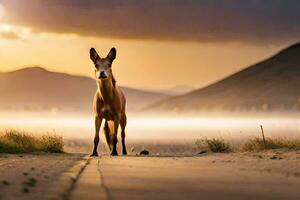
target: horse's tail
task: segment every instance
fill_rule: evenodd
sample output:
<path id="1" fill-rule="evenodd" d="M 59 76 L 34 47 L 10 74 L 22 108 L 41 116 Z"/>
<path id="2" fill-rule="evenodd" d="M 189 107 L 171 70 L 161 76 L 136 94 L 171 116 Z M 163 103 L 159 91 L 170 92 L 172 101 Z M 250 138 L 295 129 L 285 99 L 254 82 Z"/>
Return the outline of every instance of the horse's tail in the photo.
<path id="1" fill-rule="evenodd" d="M 112 134 L 111 134 L 113 130 L 112 128 L 114 127 L 110 127 L 106 119 L 105 121 L 104 128 L 104 132 L 107 144 L 107 145 L 110 151 L 112 148 Z"/>

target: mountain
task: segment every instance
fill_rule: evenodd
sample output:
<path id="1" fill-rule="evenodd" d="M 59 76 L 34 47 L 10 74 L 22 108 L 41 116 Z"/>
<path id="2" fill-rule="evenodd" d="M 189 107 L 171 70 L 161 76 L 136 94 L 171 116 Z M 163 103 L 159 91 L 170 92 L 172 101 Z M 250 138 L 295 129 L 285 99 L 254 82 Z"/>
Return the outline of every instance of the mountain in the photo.
<path id="1" fill-rule="evenodd" d="M 51 72 L 39 67 L 31 67 L 9 72 L 0 72 L 0 109 L 20 110 L 21 109 L 37 111 L 38 110 L 48 110 L 75 111 L 91 112 L 92 108 L 92 103 L 96 88 L 96 82 L 91 78 L 80 76 L 75 76 L 62 73 Z M 161 93 L 150 92 L 124 87 L 122 87 L 127 99 L 127 110 L 134 111 L 132 110 L 137 110 L 158 100 L 160 100 L 168 96 Z"/>
<path id="2" fill-rule="evenodd" d="M 272 57 L 247 68 L 209 86 L 190 92 L 186 94 L 168 98 L 168 99 L 157 102 L 147 107 L 146 110 L 151 110 L 174 111 L 180 112 L 191 111 L 195 112 L 204 110 L 233 111 L 231 110 L 247 111 L 251 110 L 255 111 L 282 110 L 286 110 L 299 109 L 300 105 L 300 42 L 281 51 Z"/>

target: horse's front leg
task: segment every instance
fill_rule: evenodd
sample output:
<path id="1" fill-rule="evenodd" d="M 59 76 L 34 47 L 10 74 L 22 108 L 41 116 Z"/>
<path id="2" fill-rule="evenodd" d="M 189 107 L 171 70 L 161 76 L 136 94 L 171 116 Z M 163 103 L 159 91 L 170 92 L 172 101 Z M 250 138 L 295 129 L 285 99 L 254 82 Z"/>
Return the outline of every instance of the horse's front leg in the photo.
<path id="1" fill-rule="evenodd" d="M 94 143 L 93 154 L 92 152 L 91 156 L 98 156 L 97 149 L 97 147 L 99 143 L 99 133 L 102 121 L 102 118 L 97 115 L 95 117 L 95 130 Z"/>
<path id="2" fill-rule="evenodd" d="M 117 144 L 118 140 L 117 137 L 118 129 L 120 122 L 120 116 L 116 116 L 114 119 L 114 128 L 113 139 L 112 143 L 113 141 L 113 148 L 111 154 L 112 156 L 116 156 L 118 155 L 117 150 Z"/>
<path id="3" fill-rule="evenodd" d="M 125 132 L 125 128 L 127 123 L 127 119 L 125 114 L 123 115 L 122 116 L 120 122 L 121 131 L 122 145 L 122 151 L 123 155 L 127 155 L 127 152 L 125 142 L 125 136 L 126 138 Z"/>

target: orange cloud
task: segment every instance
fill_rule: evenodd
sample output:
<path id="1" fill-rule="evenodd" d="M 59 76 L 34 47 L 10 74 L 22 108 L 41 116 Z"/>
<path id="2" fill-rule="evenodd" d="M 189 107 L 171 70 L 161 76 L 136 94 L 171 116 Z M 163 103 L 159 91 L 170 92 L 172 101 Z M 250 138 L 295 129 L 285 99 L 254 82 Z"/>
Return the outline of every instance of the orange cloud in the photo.
<path id="1" fill-rule="evenodd" d="M 25 39 L 26 37 L 31 31 L 29 28 L 21 27 L 16 26 L 7 24 L 0 24 L 0 37 L 6 39 L 13 39 L 11 40 L 20 39 Z"/>

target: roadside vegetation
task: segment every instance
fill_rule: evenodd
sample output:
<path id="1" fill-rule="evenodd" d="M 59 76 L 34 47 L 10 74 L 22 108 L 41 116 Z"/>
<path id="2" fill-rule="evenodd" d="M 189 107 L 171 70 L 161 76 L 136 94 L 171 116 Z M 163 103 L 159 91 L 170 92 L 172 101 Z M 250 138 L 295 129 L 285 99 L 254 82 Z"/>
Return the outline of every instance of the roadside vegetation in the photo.
<path id="1" fill-rule="evenodd" d="M 281 138 L 267 138 L 264 140 L 260 138 L 252 138 L 254 139 L 250 139 L 244 143 L 241 147 L 241 150 L 244 151 L 260 151 L 274 149 L 283 149 L 296 150 L 300 150 L 300 138 L 293 139 Z"/>
<path id="2" fill-rule="evenodd" d="M 17 130 L 6 130 L 8 131 L 0 132 L 0 153 L 23 153 L 40 152 L 59 153 L 63 152 L 63 138 L 54 134 L 49 134 L 39 135 L 37 136 L 31 133 L 29 133 Z"/>
<path id="3" fill-rule="evenodd" d="M 195 144 L 199 150 L 204 151 L 210 151 L 216 153 L 227 153 L 232 151 L 232 149 L 230 145 L 224 140 L 220 138 L 214 138 L 210 139 L 204 138 L 206 139 L 197 139 L 195 142 Z"/>
<path id="4" fill-rule="evenodd" d="M 227 153 L 235 151 L 252 152 L 257 152 L 267 150 L 281 149 L 294 150 L 300 150 L 300 138 L 291 139 L 283 138 L 267 138 L 263 139 L 256 137 L 257 138 L 252 138 L 247 140 L 241 144 L 239 146 L 235 147 L 221 138 L 203 139 L 197 139 L 195 142 L 196 148 L 201 152 L 206 152 L 208 151 L 216 153 Z"/>

